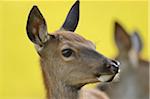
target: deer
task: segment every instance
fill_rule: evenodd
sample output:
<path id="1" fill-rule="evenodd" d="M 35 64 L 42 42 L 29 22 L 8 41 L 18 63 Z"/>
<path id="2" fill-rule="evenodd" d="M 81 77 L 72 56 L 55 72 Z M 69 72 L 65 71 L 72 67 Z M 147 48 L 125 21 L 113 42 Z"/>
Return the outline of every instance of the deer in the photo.
<path id="1" fill-rule="evenodd" d="M 98 88 L 86 89 L 82 88 L 80 92 L 80 99 L 110 99 L 110 97 L 104 92 L 97 89 Z"/>
<path id="2" fill-rule="evenodd" d="M 94 43 L 92 41 L 88 40 L 76 33 L 75 34 L 75 30 L 78 24 L 79 18 L 79 6 L 80 2 L 77 0 L 73 5 L 68 13 L 66 18 L 61 28 L 51 33 L 48 33 L 46 21 L 39 9 L 37 5 L 33 5 L 29 13 L 26 27 L 27 35 L 30 40 L 34 45 L 37 53 L 38 53 L 40 60 L 41 72 L 42 70 L 44 84 L 45 86 L 47 99 L 79 99 L 80 93 L 80 89 L 85 85 L 89 83 L 102 82 L 107 82 L 111 81 L 118 72 L 119 68 L 119 63 L 117 60 L 113 60 L 108 58 L 101 54 L 97 51 L 96 50 Z"/>
<path id="3" fill-rule="evenodd" d="M 108 83 L 99 84 L 98 87 L 101 91 L 103 91 L 112 99 L 149 99 L 149 61 L 147 61 L 143 59 L 140 57 L 140 53 L 143 47 L 142 41 L 139 34 L 136 32 L 132 33 L 131 35 L 126 31 L 122 25 L 117 22 L 115 22 L 114 29 L 114 36 L 115 42 L 118 48 L 119 53 L 118 54 L 115 59 L 116 59 L 121 62 L 119 63 L 121 64 L 120 67 L 119 80 L 114 78 L 114 79 L 112 82 Z"/>

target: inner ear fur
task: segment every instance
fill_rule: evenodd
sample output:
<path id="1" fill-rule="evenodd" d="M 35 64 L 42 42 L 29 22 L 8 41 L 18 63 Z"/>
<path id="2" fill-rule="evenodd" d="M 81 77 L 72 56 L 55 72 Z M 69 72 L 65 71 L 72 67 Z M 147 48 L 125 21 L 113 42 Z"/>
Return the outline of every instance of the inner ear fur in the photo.
<path id="1" fill-rule="evenodd" d="M 38 45 L 42 45 L 49 39 L 49 35 L 48 35 L 46 22 L 43 16 L 37 6 L 33 6 L 29 14 L 26 27 L 27 33 L 28 36 L 30 40 L 34 43 Z"/>

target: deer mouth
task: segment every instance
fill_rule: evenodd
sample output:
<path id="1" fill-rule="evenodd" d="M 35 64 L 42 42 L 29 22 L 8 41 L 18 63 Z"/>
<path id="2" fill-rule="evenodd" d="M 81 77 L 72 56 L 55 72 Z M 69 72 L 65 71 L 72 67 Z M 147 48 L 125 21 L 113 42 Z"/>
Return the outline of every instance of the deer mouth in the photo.
<path id="1" fill-rule="evenodd" d="M 97 77 L 97 80 L 101 82 L 108 82 L 112 81 L 115 76 L 116 75 L 99 75 L 101 76 Z"/>
<path id="2" fill-rule="evenodd" d="M 116 73 L 112 75 L 108 74 L 108 75 L 106 74 L 104 75 L 105 74 L 97 76 L 97 80 L 101 82 L 110 82 L 114 80 L 118 79 L 120 72 L 120 68 L 117 73 L 116 71 Z"/>

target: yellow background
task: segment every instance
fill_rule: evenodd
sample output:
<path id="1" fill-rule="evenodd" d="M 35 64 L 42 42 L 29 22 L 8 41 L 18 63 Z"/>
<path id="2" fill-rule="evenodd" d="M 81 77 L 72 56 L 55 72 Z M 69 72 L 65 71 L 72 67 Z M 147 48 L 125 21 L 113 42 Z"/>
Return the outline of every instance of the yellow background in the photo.
<path id="1" fill-rule="evenodd" d="M 44 99 L 45 96 L 41 73 L 38 60 L 38 56 L 35 50 L 33 45 L 28 38 L 26 34 L 26 28 L 25 30 L 27 18 L 30 10 L 35 3 L 39 8 L 45 18 L 47 22 L 49 32 L 52 32 L 60 28 L 68 12 L 74 1 L 66 0 L 59 1 L 55 0 L 39 1 L 21 1 L 0 1 L 0 99 Z M 123 24 L 127 31 L 131 33 L 136 29 L 140 34 L 144 44 L 144 48 L 141 54 L 144 59 L 148 59 L 148 30 L 147 26 L 148 22 L 148 5 L 146 0 L 137 0 L 139 1 L 133 0 L 132 1 L 126 0 L 113 1 L 111 0 L 97 0 L 93 1 L 87 0 L 81 0 L 80 11 L 80 19 L 78 27 L 76 32 L 85 37 L 91 40 L 96 43 L 98 51 L 108 57 L 114 57 L 117 53 L 117 49 L 113 40 L 113 23 L 116 19 Z"/>

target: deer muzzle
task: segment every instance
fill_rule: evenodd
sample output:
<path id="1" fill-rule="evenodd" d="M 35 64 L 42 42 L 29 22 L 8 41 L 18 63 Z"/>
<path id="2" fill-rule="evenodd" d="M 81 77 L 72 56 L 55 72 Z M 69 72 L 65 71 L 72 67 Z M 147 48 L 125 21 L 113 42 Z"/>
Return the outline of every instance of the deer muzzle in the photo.
<path id="1" fill-rule="evenodd" d="M 112 81 L 115 76 L 119 71 L 119 67 L 120 63 L 119 62 L 115 60 L 112 60 L 109 62 L 110 63 L 105 66 L 105 71 L 106 69 L 108 73 L 102 74 L 97 78 L 99 81 L 104 82 L 108 82 Z"/>

